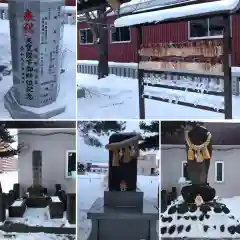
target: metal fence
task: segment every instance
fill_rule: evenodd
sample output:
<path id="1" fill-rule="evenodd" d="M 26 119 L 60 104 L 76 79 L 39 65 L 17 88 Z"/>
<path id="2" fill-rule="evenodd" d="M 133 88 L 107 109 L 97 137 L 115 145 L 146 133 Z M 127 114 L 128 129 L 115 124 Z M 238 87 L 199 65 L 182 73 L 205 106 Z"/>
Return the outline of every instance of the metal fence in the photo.
<path id="1" fill-rule="evenodd" d="M 138 73 L 137 67 L 135 68 L 136 67 L 125 66 L 109 65 L 109 73 L 118 76 L 132 78 L 137 79 Z M 98 68 L 97 64 L 89 63 L 78 63 L 77 66 L 77 72 L 80 73 L 90 74 L 97 75 L 98 73 Z"/>

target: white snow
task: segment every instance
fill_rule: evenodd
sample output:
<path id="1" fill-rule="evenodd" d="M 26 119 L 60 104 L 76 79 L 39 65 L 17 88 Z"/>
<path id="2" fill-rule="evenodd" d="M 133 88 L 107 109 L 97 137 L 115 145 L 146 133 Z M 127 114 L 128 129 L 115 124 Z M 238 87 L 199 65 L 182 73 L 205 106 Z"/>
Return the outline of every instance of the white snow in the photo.
<path id="1" fill-rule="evenodd" d="M 75 225 L 70 225 L 66 218 L 66 213 L 64 213 L 63 219 L 50 219 L 48 206 L 47 208 L 27 208 L 22 218 L 9 218 L 7 213 L 7 220 L 11 220 L 13 222 L 18 223 L 22 223 L 26 224 L 30 226 L 34 226 L 57 227 L 75 227 Z M 0 231 L 0 239 L 4 239 L 29 240 L 69 240 L 68 235 L 60 235 L 40 233 L 26 233 L 28 234 L 20 233 L 7 233 Z M 7 172 L 0 174 L 0 181 L 2 186 L 3 192 L 7 192 L 13 188 L 13 183 L 18 183 L 18 172 Z M 21 200 L 16 200 L 11 206 L 20 206 L 22 202 Z M 72 236 L 74 240 L 74 236 Z"/>
<path id="2" fill-rule="evenodd" d="M 64 51 L 62 56 L 63 60 L 63 68 L 66 70 L 65 73 L 61 74 L 60 83 L 60 91 L 56 102 L 42 108 L 38 109 L 34 108 L 24 107 L 27 109 L 34 110 L 34 112 L 41 113 L 43 110 L 46 111 L 50 110 L 56 107 L 61 107 L 62 105 L 66 105 L 66 111 L 58 115 L 53 117 L 53 119 L 76 119 L 76 76 L 75 78 L 76 71 L 76 25 L 71 25 L 65 24 L 64 28 L 63 43 L 63 49 Z M 2 64 L 6 64 L 10 67 L 11 55 L 10 35 L 9 26 L 9 20 L 0 20 L 0 26 L 1 24 L 0 33 L 0 53 L 1 51 L 0 62 Z M 0 115 L 1 119 L 11 119 L 9 112 L 5 109 L 4 104 L 4 96 L 9 89 L 11 88 L 12 84 L 12 75 L 8 76 L 4 76 L 2 81 L 0 81 Z"/>
<path id="3" fill-rule="evenodd" d="M 77 200 L 77 207 L 78 233 L 78 239 L 86 240 L 91 230 L 91 221 L 87 219 L 87 212 L 98 197 L 103 197 L 104 189 L 104 175 L 97 174 L 91 173 L 92 174 L 82 175 L 78 175 L 77 192 L 78 195 Z M 158 176 L 138 176 L 138 186 L 144 193 L 144 198 L 150 201 L 157 206 Z M 158 229 L 158 225 L 156 228 Z"/>
<path id="4" fill-rule="evenodd" d="M 137 68 L 138 66 L 138 64 L 133 62 L 129 63 L 121 62 L 110 62 L 112 61 L 108 62 L 108 65 L 111 67 L 115 67 L 119 66 L 122 67 L 126 67 Z M 90 65 L 98 65 L 98 61 L 94 60 L 79 60 L 78 59 L 77 64 Z"/>
<path id="5" fill-rule="evenodd" d="M 196 212 L 192 213 L 189 212 L 185 214 L 172 214 L 173 221 L 169 225 L 169 222 L 161 222 L 161 227 L 168 227 L 175 224 L 178 225 L 182 225 L 186 226 L 191 224 L 191 231 L 187 233 L 183 230 L 180 234 L 176 231 L 172 234 L 167 234 L 169 233 L 164 234 L 164 237 L 172 237 L 170 238 L 179 237 L 198 238 L 203 235 L 206 238 L 228 238 L 230 239 L 235 238 L 239 239 L 240 235 L 236 233 L 232 236 L 227 230 L 222 233 L 219 229 L 220 225 L 225 225 L 226 228 L 231 225 L 239 225 L 240 216 L 239 205 L 240 197 L 234 197 L 227 199 L 217 199 L 217 201 L 225 204 L 230 210 L 229 214 L 220 213 L 216 213 L 212 211 L 207 214 L 211 217 L 208 219 L 205 218 L 204 221 L 195 221 L 187 220 L 183 218 L 185 216 L 195 216 L 199 217 L 202 212 L 198 209 Z M 207 233 L 203 231 L 203 225 L 209 225 L 210 227 Z M 166 211 L 161 215 L 166 217 L 170 215 L 166 214 L 171 206 L 171 204 Z M 179 198 L 176 202 L 180 203 L 183 201 Z M 181 219 L 177 219 L 177 216 L 182 216 Z M 235 219 L 229 218 L 230 216 L 234 216 Z M 212 228 L 216 225 L 216 229 Z"/>
<path id="6" fill-rule="evenodd" d="M 61 219 L 51 219 L 49 213 L 49 207 L 45 207 L 47 208 L 26 208 L 26 210 L 22 218 L 17 218 L 9 217 L 6 219 L 15 223 L 22 223 L 31 226 L 35 226 L 54 227 L 66 227 L 67 222 L 68 222 L 66 218 L 66 212 L 64 212 L 64 217 Z"/>
<path id="7" fill-rule="evenodd" d="M 103 79 L 98 80 L 96 75 L 83 74 L 79 73 L 77 76 L 77 82 L 78 88 L 85 88 L 87 95 L 85 98 L 78 98 L 78 118 L 85 119 L 139 119 L 138 88 L 138 80 L 124 77 L 119 77 L 114 75 L 110 75 Z M 223 108 L 224 97 L 220 96 L 215 96 L 203 94 L 203 89 L 208 90 L 222 90 L 222 82 L 218 85 L 213 82 L 208 86 L 201 83 L 188 82 L 187 80 L 181 81 L 154 79 L 150 80 L 145 78 L 145 82 L 150 82 L 185 87 L 187 91 L 174 90 L 160 88 L 156 88 L 148 86 L 145 87 L 145 94 L 151 94 L 149 95 L 164 97 L 169 100 L 169 103 L 162 102 L 149 99 L 145 99 L 145 106 L 146 118 L 151 119 L 224 119 L 224 114 L 187 107 L 181 106 L 173 103 L 181 100 L 196 104 L 201 104 L 218 109 Z M 240 118 L 240 111 L 239 107 L 240 103 L 240 96 L 233 96 L 233 118 L 238 119 Z M 188 87 L 197 89 L 200 93 L 195 93 L 187 92 Z M 239 68 L 233 68 L 233 72 L 239 71 Z"/>
<path id="8" fill-rule="evenodd" d="M 14 207 L 18 207 L 22 205 L 23 201 L 21 200 L 15 200 L 11 206 Z"/>
<path id="9" fill-rule="evenodd" d="M 66 235 L 58 235 L 42 233 L 10 233 L 8 234 L 4 232 L 0 231 L 0 239 L 6 239 L 23 240 L 69 240 L 68 236 Z"/>
<path id="10" fill-rule="evenodd" d="M 115 27 L 131 26 L 134 25 L 146 23 L 155 23 L 171 19 L 175 19 L 190 16 L 194 16 L 206 13 L 209 13 L 225 11 L 232 11 L 238 8 L 239 0 L 220 0 L 218 1 L 210 2 L 195 4 L 169 9 L 160 10 L 143 13 L 136 14 L 122 17 L 116 19 L 114 23 Z"/>
<path id="11" fill-rule="evenodd" d="M 52 196 L 51 198 L 52 202 L 61 202 L 58 196 Z"/>
<path id="12" fill-rule="evenodd" d="M 0 174 L 0 180 L 3 192 L 7 193 L 11 190 L 13 189 L 13 185 L 16 183 L 18 183 L 18 172 L 14 171 L 15 172 L 5 172 Z"/>

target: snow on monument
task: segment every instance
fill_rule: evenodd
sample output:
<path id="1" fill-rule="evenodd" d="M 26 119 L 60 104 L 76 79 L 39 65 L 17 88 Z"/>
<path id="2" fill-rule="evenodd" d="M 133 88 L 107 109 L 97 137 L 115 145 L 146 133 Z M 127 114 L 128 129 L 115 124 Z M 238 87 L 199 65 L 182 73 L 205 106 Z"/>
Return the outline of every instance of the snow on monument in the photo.
<path id="1" fill-rule="evenodd" d="M 13 82 L 12 87 L 5 96 L 4 101 L 5 106 L 8 110 L 13 118 L 26 119 L 35 118 L 49 118 L 59 114 L 65 111 L 65 106 L 59 98 L 58 100 L 58 95 L 60 88 L 61 54 L 62 50 L 63 28 L 64 28 L 61 8 L 64 4 L 64 0 L 53 0 L 49 1 L 43 0 L 9 0 L 9 13 L 12 60 Z"/>
<path id="2" fill-rule="evenodd" d="M 220 236 L 224 238 L 234 238 L 240 236 L 240 225 L 237 219 L 233 215 L 228 206 L 222 203 L 219 199 L 215 197 L 216 193 L 215 189 L 208 184 L 208 175 L 212 157 L 212 136 L 210 132 L 201 125 L 197 124 L 190 131 L 186 131 L 185 135 L 185 139 L 187 154 L 187 174 L 189 182 L 181 180 L 178 182 L 182 185 L 181 196 L 171 203 L 161 215 L 161 231 L 162 239 L 173 238 L 177 239 L 188 238 L 202 239 L 202 237 L 209 239 L 218 239 Z"/>

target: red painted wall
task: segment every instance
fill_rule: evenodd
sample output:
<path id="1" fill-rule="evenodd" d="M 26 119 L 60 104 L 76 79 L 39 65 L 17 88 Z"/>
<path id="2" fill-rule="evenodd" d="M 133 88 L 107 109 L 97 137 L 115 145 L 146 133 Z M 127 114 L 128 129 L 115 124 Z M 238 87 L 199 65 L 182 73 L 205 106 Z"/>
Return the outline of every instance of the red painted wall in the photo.
<path id="1" fill-rule="evenodd" d="M 179 22 L 177 23 L 164 24 L 160 24 L 153 26 L 143 27 L 143 44 L 145 45 L 153 43 L 168 42 L 184 42 L 188 41 L 188 27 L 187 22 Z M 111 44 L 109 39 L 109 61 L 120 62 L 137 62 L 137 41 L 136 28 L 131 27 L 131 43 L 117 43 Z M 232 16 L 232 43 L 233 47 L 232 60 L 232 64 L 235 66 L 240 66 L 240 16 Z M 79 45 L 79 30 L 78 33 L 78 60 L 98 60 L 98 53 L 96 45 Z M 78 23 L 78 30 L 83 28 L 88 28 L 87 23 Z M 108 19 L 108 23 L 111 24 L 115 21 L 113 16 Z"/>

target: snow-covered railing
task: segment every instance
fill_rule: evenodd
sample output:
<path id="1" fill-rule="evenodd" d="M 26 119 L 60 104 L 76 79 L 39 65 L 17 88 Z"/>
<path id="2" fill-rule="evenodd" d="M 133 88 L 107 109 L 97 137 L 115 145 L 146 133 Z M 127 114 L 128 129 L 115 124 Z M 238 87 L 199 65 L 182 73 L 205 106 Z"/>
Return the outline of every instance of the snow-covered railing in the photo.
<path id="1" fill-rule="evenodd" d="M 178 78 L 172 79 L 172 73 L 167 74 L 154 74 L 148 73 L 145 75 L 146 85 L 151 88 L 151 85 L 155 85 L 161 88 L 184 91 L 193 92 L 197 92 L 204 93 L 210 95 L 214 95 L 219 96 L 221 92 L 217 90 L 216 84 L 217 86 L 218 84 L 220 89 L 223 85 L 223 81 L 221 81 L 214 83 L 212 78 L 206 77 L 204 82 L 199 82 L 197 78 L 189 78 L 187 75 L 191 73 L 186 71 L 178 74 Z M 137 63 L 125 63 L 109 62 L 109 73 L 118 76 L 132 78 L 136 79 L 138 75 Z M 77 72 L 82 73 L 96 75 L 98 74 L 98 61 L 89 61 L 81 60 L 83 61 L 78 61 L 77 66 Z M 240 91 L 239 85 L 240 77 L 240 67 L 233 67 L 232 70 L 232 94 L 238 96 Z M 208 89 L 202 90 L 204 86 L 209 86 L 211 87 Z M 174 71 L 172 72 L 174 75 Z"/>
<path id="2" fill-rule="evenodd" d="M 137 77 L 137 72 L 138 72 L 136 63 L 125 63 L 109 62 L 109 73 L 112 74 L 123 77 L 133 78 L 136 79 Z M 84 61 L 78 61 L 77 66 L 77 72 L 80 73 L 90 74 L 97 75 L 98 73 L 98 61 L 86 61 L 82 60 Z"/>

